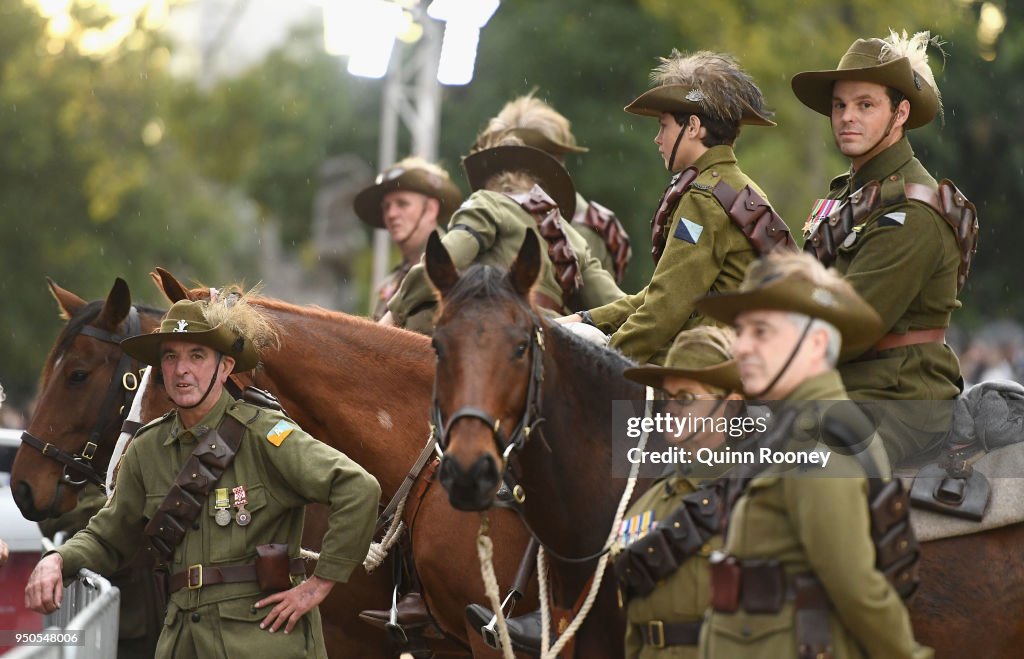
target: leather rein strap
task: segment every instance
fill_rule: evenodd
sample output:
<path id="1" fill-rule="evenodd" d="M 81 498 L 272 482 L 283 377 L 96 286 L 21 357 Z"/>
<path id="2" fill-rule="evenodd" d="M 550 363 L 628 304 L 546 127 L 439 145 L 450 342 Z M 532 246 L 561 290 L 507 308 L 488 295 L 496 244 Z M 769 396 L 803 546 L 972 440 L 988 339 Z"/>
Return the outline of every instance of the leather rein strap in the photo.
<path id="1" fill-rule="evenodd" d="M 45 457 L 64 465 L 62 481 L 73 486 L 79 486 L 89 482 L 104 488 L 105 484 L 104 476 L 97 471 L 93 461 L 112 412 L 120 401 L 121 406 L 117 413 L 123 423 L 138 388 L 137 363 L 123 350 L 111 380 L 97 420 L 82 449 L 75 453 L 69 453 L 25 431 L 21 434 L 21 442 L 39 451 Z M 137 307 L 132 306 L 128 314 L 125 334 L 116 334 L 91 326 L 84 326 L 78 333 L 104 342 L 119 345 L 122 340 L 142 333 Z M 77 480 L 71 473 L 77 474 Z"/>

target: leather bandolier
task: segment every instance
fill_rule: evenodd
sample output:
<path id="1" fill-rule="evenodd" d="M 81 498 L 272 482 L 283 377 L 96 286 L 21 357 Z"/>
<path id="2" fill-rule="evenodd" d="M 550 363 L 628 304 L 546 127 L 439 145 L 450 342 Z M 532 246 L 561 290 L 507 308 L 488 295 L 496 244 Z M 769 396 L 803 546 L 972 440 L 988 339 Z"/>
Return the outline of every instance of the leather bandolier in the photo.
<path id="1" fill-rule="evenodd" d="M 158 584 L 163 590 L 164 600 L 175 590 L 186 585 L 193 587 L 190 577 L 192 570 L 168 577 L 168 564 L 172 558 L 176 547 L 182 542 L 187 531 L 203 510 L 206 500 L 223 473 L 235 460 L 245 432 L 245 424 L 226 414 L 216 429 L 210 429 L 197 440 L 197 445 L 174 480 L 169 491 L 143 530 L 160 556 L 163 564 L 157 566 Z M 262 584 L 265 578 L 250 566 L 234 566 L 220 569 L 228 571 L 223 579 L 205 579 L 207 584 L 240 580 L 254 580 L 258 576 Z M 282 410 L 273 394 L 248 386 L 242 393 L 242 399 L 257 406 Z M 258 552 L 257 570 L 263 564 L 277 568 L 288 563 L 286 546 L 281 545 L 272 553 L 273 562 Z M 301 571 L 301 564 L 285 567 L 285 577 L 289 571 Z M 276 585 L 281 585 L 280 578 L 276 575 Z M 199 585 L 205 583 L 200 575 Z M 175 584 L 183 579 L 185 584 Z"/>
<path id="2" fill-rule="evenodd" d="M 969 274 L 970 264 L 977 249 L 979 225 L 976 206 L 964 196 L 951 180 L 943 179 L 935 190 L 926 184 L 904 183 L 901 192 L 889 193 L 888 188 L 878 181 L 872 181 L 853 193 L 841 204 L 833 209 L 825 218 L 812 218 L 805 230 L 805 241 L 804 250 L 811 253 L 826 266 L 832 266 L 836 260 L 838 247 L 844 243 L 851 233 L 861 231 L 866 220 L 880 208 L 887 207 L 909 200 L 922 202 L 934 210 L 954 231 L 960 255 L 957 280 L 957 293 L 961 291 Z"/>
<path id="3" fill-rule="evenodd" d="M 554 269 L 554 275 L 562 291 L 561 307 L 568 307 L 568 298 L 582 288 L 583 282 L 578 256 L 575 252 L 561 223 L 561 215 L 558 207 L 550 196 L 539 187 L 535 185 L 529 192 L 520 194 L 504 193 L 518 204 L 536 220 L 539 232 L 548 245 L 548 255 Z M 553 310 L 561 312 L 562 308 Z"/>
<path id="4" fill-rule="evenodd" d="M 631 258 L 632 254 L 630 239 L 625 229 L 613 211 L 593 201 L 588 201 L 586 208 L 577 210 L 572 223 L 586 226 L 592 229 L 600 236 L 612 258 L 614 270 L 613 275 L 616 282 L 621 284 L 626 267 Z"/>
<path id="5" fill-rule="evenodd" d="M 712 558 L 710 566 L 713 610 L 732 614 L 741 608 L 750 613 L 778 613 L 789 599 L 794 602 L 795 619 L 794 623 L 799 659 L 829 659 L 834 655 L 828 619 L 832 606 L 827 593 L 814 573 L 787 574 L 783 566 L 775 559 L 746 560 L 723 554 Z M 862 467 L 868 480 L 868 501 L 871 537 L 876 551 L 875 565 L 905 601 L 911 596 L 919 583 L 917 566 L 920 555 L 916 538 L 910 525 L 908 495 L 899 478 L 883 481 L 877 465 L 862 445 L 868 429 L 862 428 L 860 434 L 834 416 L 828 414 L 824 421 L 826 432 L 842 447 L 862 447 L 850 452 Z M 726 518 L 760 467 L 739 465 L 727 480 Z M 789 410 L 778 424 L 782 429 L 764 436 L 764 445 L 770 446 L 785 438 L 797 415 Z"/>
<path id="6" fill-rule="evenodd" d="M 748 184 L 738 192 L 724 181 L 719 181 L 710 191 L 732 222 L 740 229 L 750 242 L 759 257 L 778 248 L 797 250 L 796 244 L 787 225 L 766 200 Z M 656 212 L 652 219 L 652 256 L 656 265 L 665 249 L 672 217 L 682 197 L 694 183 L 699 173 L 695 167 L 688 167 L 677 174 L 664 192 Z"/>

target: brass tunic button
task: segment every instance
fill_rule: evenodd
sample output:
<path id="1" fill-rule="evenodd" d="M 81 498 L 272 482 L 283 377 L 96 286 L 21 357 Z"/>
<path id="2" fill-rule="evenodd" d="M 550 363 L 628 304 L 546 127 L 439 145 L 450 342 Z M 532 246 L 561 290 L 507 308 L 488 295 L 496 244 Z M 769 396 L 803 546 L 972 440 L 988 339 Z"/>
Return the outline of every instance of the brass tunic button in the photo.
<path id="1" fill-rule="evenodd" d="M 717 171 L 718 170 L 712 170 L 711 174 L 713 178 L 714 177 L 718 177 L 719 175 Z"/>
<path id="2" fill-rule="evenodd" d="M 250 610 L 250 613 L 255 615 L 258 611 L 255 605 L 253 605 Z"/>
<path id="3" fill-rule="evenodd" d="M 193 612 L 191 615 L 191 621 L 195 623 L 199 622 L 201 618 L 200 614 L 197 612 Z"/>
<path id="4" fill-rule="evenodd" d="M 898 180 L 898 176 L 894 174 L 889 177 L 889 179 L 892 181 L 896 181 Z"/>

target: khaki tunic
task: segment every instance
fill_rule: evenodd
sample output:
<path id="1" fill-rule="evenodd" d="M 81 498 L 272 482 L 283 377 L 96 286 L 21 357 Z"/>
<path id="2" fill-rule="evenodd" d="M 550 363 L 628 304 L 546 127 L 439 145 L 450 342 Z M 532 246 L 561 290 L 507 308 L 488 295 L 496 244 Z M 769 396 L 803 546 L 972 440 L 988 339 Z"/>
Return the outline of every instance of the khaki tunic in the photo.
<path id="1" fill-rule="evenodd" d="M 738 191 L 748 184 L 764 196 L 759 187 L 739 169 L 732 147 L 723 145 L 710 148 L 693 165 L 700 171 L 693 184 L 681 198 L 672 218 L 665 249 L 649 284 L 638 293 L 623 297 L 605 306 L 589 309 L 595 324 L 606 333 L 612 333 L 610 345 L 638 363 L 663 364 L 670 345 L 679 332 L 701 325 L 717 323 L 693 309 L 693 301 L 711 292 L 724 292 L 738 289 L 748 264 L 756 257 L 753 247 L 712 194 L 713 187 L 722 179 Z"/>
<path id="2" fill-rule="evenodd" d="M 654 591 L 645 597 L 633 597 L 626 606 L 627 626 L 625 640 L 625 654 L 627 659 L 697 659 L 697 646 L 670 646 L 660 649 L 643 644 L 640 629 L 650 622 L 677 623 L 700 622 L 710 600 L 710 586 L 708 560 L 711 551 L 722 547 L 721 536 L 714 536 L 701 550 L 699 554 L 691 557 L 673 574 L 659 583 Z M 651 510 L 655 521 L 662 520 L 683 504 L 683 497 L 695 491 L 701 482 L 697 479 L 673 476 L 663 480 L 659 480 L 633 504 L 625 516 L 625 520 Z"/>
<path id="3" fill-rule="evenodd" d="M 839 248 L 835 266 L 882 318 L 886 333 L 902 334 L 914 330 L 949 327 L 952 312 L 961 306 L 956 291 L 959 251 L 953 231 L 936 211 L 922 202 L 906 199 L 903 190 L 904 183 L 915 183 L 937 188 L 935 180 L 915 157 L 909 142 L 905 137 L 872 159 L 854 174 L 848 173 L 833 180 L 829 198 L 844 199 L 874 179 L 882 182 L 881 207 L 864 221 L 854 244 Z M 838 369 L 851 398 L 874 400 L 951 400 L 959 394 L 960 368 L 955 353 L 946 344 L 924 343 L 883 351 L 874 358 L 843 363 Z"/>
<path id="4" fill-rule="evenodd" d="M 195 446 L 199 428 L 216 428 L 226 413 L 247 426 L 236 458 L 217 483 L 219 487 L 246 486 L 251 523 L 243 528 L 233 521 L 223 528 L 215 523 L 215 495 L 211 494 L 199 516 L 174 553 L 170 567 L 172 574 L 194 565 L 234 565 L 254 563 L 256 545 L 287 542 L 292 559 L 299 554 L 305 503 L 320 502 L 330 506 L 329 521 L 315 575 L 343 583 L 366 556 L 381 492 L 375 479 L 343 454 L 318 441 L 296 427 L 277 447 L 266 437 L 279 422 L 291 423 L 281 413 L 234 400 L 225 391 L 211 412 L 193 428 L 183 429 L 175 412 L 142 429 L 125 454 L 111 502 L 90 520 L 89 526 L 57 550 L 62 556 L 66 578 L 84 567 L 106 575 L 123 565 L 136 548 L 140 531 L 158 507 Z M 157 657 L 195 657 L 224 659 L 238 657 L 326 657 L 318 608 L 310 611 L 290 634 L 260 630 L 258 625 L 272 607 L 256 610 L 252 605 L 268 593 L 261 593 L 255 581 L 179 590 L 171 595 L 157 651 Z M 292 576 L 293 585 L 302 581 L 304 577 Z"/>
<path id="5" fill-rule="evenodd" d="M 506 268 L 515 260 L 527 230 L 537 231 L 536 220 L 505 194 L 481 190 L 472 194 L 451 218 L 447 233 L 442 240 L 456 267 L 460 271 L 474 263 Z M 562 225 L 578 258 L 584 286 L 571 298 L 569 306 L 573 309 L 582 309 L 607 303 L 624 295 L 610 276 L 591 254 L 586 242 L 564 218 Z M 397 325 L 405 326 L 409 312 L 435 299 L 422 261 L 411 269 L 398 291 L 388 304 Z M 543 247 L 547 243 L 540 237 L 542 248 L 542 267 L 536 289 L 550 299 L 562 300 L 562 292 L 554 276 L 552 266 Z"/>
<path id="6" fill-rule="evenodd" d="M 740 559 L 776 558 L 788 575 L 814 571 L 832 602 L 829 622 L 834 659 L 879 658 L 891 659 L 932 657 L 932 651 L 915 642 L 906 608 L 895 590 L 875 567 L 875 549 L 869 534 L 868 483 L 856 461 L 833 452 L 823 478 L 763 475 L 752 480 L 731 513 L 724 550 Z M 700 656 L 705 659 L 775 659 L 797 657 L 793 602 L 789 599 L 778 614 L 751 614 L 741 609 L 731 615 L 710 610 L 702 630 Z M 831 371 L 805 381 L 788 399 L 826 401 L 847 399 L 837 372 Z M 885 453 L 877 441 L 868 449 L 881 470 L 889 468 Z"/>

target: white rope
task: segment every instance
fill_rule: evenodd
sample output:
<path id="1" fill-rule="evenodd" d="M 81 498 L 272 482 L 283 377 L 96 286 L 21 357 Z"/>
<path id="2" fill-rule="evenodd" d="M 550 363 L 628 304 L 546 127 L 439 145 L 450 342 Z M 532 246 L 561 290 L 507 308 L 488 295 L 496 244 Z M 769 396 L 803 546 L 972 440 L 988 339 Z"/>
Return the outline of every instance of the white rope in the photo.
<path id="1" fill-rule="evenodd" d="M 398 504 L 388 529 L 381 542 L 371 542 L 367 556 L 363 562 L 363 566 L 367 573 L 372 573 L 385 559 L 390 549 L 395 543 L 405 527 L 402 517 L 404 506 L 408 497 L 408 492 Z"/>
<path id="2" fill-rule="evenodd" d="M 508 630 L 501 604 L 497 581 L 493 566 L 493 543 L 488 534 L 489 528 L 489 519 L 486 513 L 482 513 L 477 540 L 478 559 L 481 567 L 481 575 L 489 603 L 496 616 L 501 649 L 504 659 L 515 659 Z"/>
<path id="3" fill-rule="evenodd" d="M 108 498 L 113 495 L 114 483 L 114 472 L 133 435 L 127 432 L 121 432 L 113 450 L 113 452 L 107 467 L 105 483 Z M 143 398 L 150 379 L 152 367 L 146 366 L 138 386 L 128 415 L 126 420 L 138 423 L 141 419 L 141 410 Z"/>
<path id="4" fill-rule="evenodd" d="M 557 659 L 558 655 L 583 623 L 596 599 L 610 555 L 609 550 L 617 538 L 619 528 L 635 487 L 640 462 L 635 462 L 631 467 L 630 474 L 615 514 L 605 547 L 606 551 L 600 558 L 586 598 L 572 621 L 549 649 L 550 629 L 550 613 L 547 577 L 547 557 L 542 545 L 538 550 L 537 564 L 541 617 L 541 659 Z M 651 413 L 654 393 L 652 387 L 646 387 L 645 417 L 649 417 Z M 644 431 L 637 445 L 638 451 L 642 453 L 648 438 L 648 432 Z"/>

